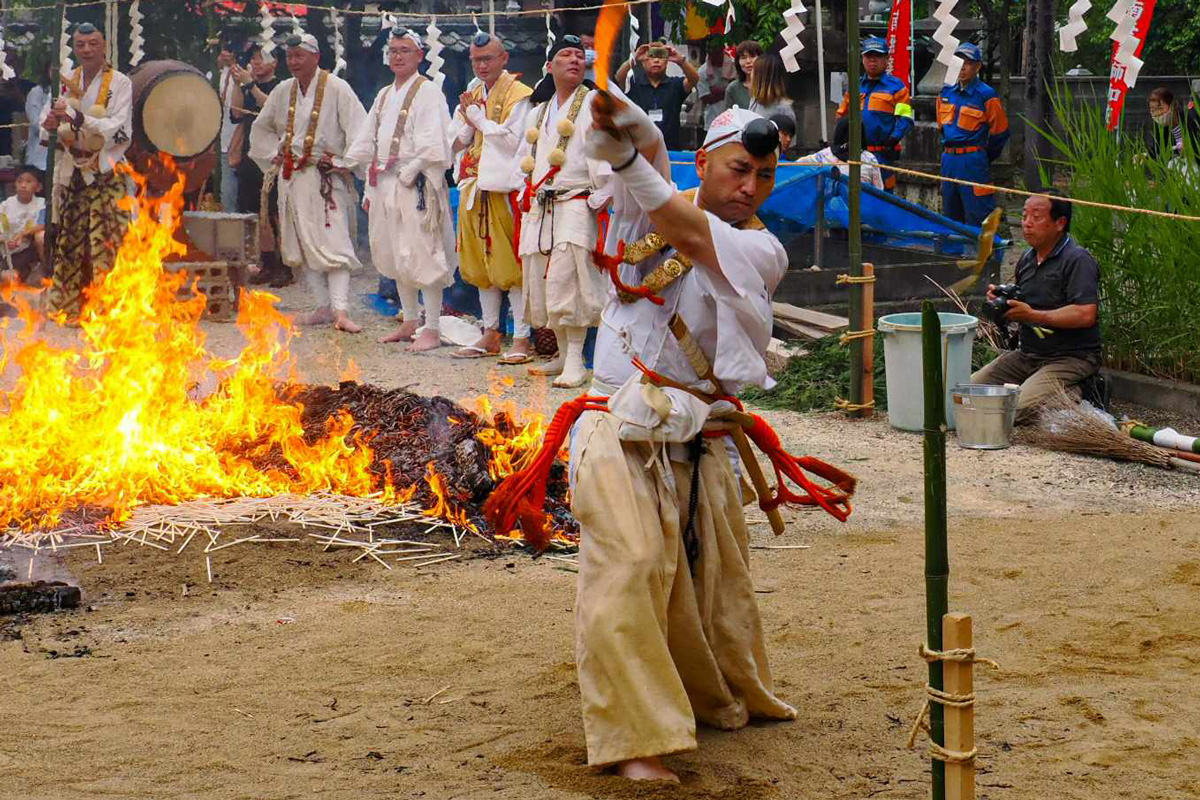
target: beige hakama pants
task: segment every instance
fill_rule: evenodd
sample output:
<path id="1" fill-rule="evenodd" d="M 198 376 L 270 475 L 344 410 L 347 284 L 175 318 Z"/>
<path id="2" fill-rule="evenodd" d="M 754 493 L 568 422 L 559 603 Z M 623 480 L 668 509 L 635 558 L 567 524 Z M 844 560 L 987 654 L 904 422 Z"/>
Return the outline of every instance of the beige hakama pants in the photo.
<path id="1" fill-rule="evenodd" d="M 618 421 L 608 413 L 588 412 L 579 421 L 571 457 L 576 460 L 572 509 L 581 526 L 580 564 L 576 608 L 577 664 L 589 765 L 599 765 L 696 749 L 696 721 L 728 731 L 745 726 L 751 717 L 790 720 L 797 712 L 775 696 L 749 566 L 748 532 L 742 511 L 740 485 L 720 439 L 711 440 L 701 461 L 696 527 L 701 552 L 691 575 L 681 535 L 687 519 L 692 468 L 690 463 L 669 462 L 675 487 L 665 481 L 662 460 L 648 443 L 621 442 L 617 437 Z"/>
<path id="2" fill-rule="evenodd" d="M 560 243 L 555 245 L 548 257 L 539 252 L 523 256 L 524 272 L 524 300 L 523 319 L 534 327 L 569 328 L 585 328 L 598 326 L 601 313 L 608 300 L 608 277 L 595 266 L 590 250 L 575 244 Z"/>

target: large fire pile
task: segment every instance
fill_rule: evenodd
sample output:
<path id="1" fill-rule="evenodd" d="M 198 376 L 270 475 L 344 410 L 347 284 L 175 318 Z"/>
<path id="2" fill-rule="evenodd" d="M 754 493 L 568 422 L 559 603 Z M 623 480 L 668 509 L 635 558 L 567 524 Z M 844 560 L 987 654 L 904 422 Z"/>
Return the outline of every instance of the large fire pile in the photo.
<path id="1" fill-rule="evenodd" d="M 100 513 L 115 525 L 127 520 L 137 506 L 175 504 L 198 499 L 330 493 L 357 497 L 378 496 L 385 502 L 418 502 L 441 518 L 488 533 L 477 509 L 496 481 L 530 458 L 541 436 L 542 418 L 532 415 L 473 413 L 447 400 L 347 383 L 335 388 L 301 385 L 288 349 L 293 330 L 269 294 L 244 293 L 237 322 L 248 344 L 234 359 L 220 359 L 208 352 L 200 322 L 206 298 L 178 299 L 186 274 L 163 270 L 163 261 L 185 249 L 173 236 L 181 221 L 182 183 L 162 198 L 148 199 L 143 180 L 135 214 L 112 270 L 90 289 L 81 318 L 78 344 L 59 349 L 37 338 L 38 313 L 17 298 L 24 325 L 16 337 L 1 331 L 0 371 L 18 374 L 0 394 L 0 529 L 47 530 Z M 573 525 L 564 504 L 565 486 L 561 471 L 554 491 L 564 535 Z"/>

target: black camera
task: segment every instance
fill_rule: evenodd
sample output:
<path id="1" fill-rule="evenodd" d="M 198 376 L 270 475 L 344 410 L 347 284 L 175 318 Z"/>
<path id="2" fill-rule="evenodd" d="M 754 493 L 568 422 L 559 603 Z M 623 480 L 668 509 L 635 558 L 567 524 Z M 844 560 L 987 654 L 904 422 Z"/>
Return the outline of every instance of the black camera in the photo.
<path id="1" fill-rule="evenodd" d="M 992 291 L 993 299 L 985 300 L 982 309 L 984 317 L 998 327 L 1004 328 L 1006 324 L 1004 317 L 1009 309 L 1008 300 L 1023 300 L 1023 294 L 1019 286 L 1014 283 L 995 286 Z"/>

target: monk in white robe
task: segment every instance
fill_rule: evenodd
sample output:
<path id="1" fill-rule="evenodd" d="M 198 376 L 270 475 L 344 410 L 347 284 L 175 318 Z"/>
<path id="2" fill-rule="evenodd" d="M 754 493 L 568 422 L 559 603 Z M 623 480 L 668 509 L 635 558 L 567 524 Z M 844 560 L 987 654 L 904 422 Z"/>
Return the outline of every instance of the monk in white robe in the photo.
<path id="1" fill-rule="evenodd" d="M 314 311 L 297 319 L 302 324 L 331 324 L 339 330 L 357 334 L 361 329 L 349 316 L 350 273 L 362 267 L 354 249 L 351 227 L 358 202 L 350 173 L 354 165 L 345 155 L 355 132 L 361 129 L 366 112 L 347 82 L 319 68 L 319 46 L 311 33 L 291 37 L 287 42 L 286 63 L 293 77 L 280 83 L 271 93 L 250 131 L 250 154 L 270 180 L 273 174 L 278 183 L 281 258 L 289 267 L 302 270 L 317 306 Z"/>
<path id="2" fill-rule="evenodd" d="M 559 37 L 548 62 L 549 73 L 530 97 L 530 108 L 524 119 L 525 135 L 517 164 L 526 175 L 519 249 L 524 275 L 524 319 L 535 327 L 551 327 L 558 341 L 558 356 L 548 364 L 530 366 L 531 375 L 555 375 L 554 387 L 579 387 L 588 379 L 582 353 L 587 329 L 597 325 L 608 294 L 607 280 L 597 269 L 590 256 L 597 246 L 598 211 L 606 207 L 609 197 L 606 186 L 611 170 L 607 163 L 588 158 L 584 151 L 584 134 L 592 125 L 591 107 L 595 92 L 583 83 L 585 52 L 578 36 Z"/>
<path id="3" fill-rule="evenodd" d="M 443 290 L 452 284 L 455 265 L 454 234 L 449 202 L 449 190 L 443 174 L 452 162 L 448 137 L 450 122 L 446 100 L 437 85 L 417 72 L 424 55 L 422 39 L 412 31 L 396 28 L 389 37 L 388 60 L 395 80 L 379 92 L 350 149 L 351 160 L 367 170 L 366 206 L 369 214 L 372 259 L 379 273 L 396 281 L 401 301 L 403 321 L 383 342 L 411 341 L 407 349 L 416 353 L 440 347 L 439 323 Z M 424 311 L 424 328 L 418 333 Z"/>
<path id="4" fill-rule="evenodd" d="M 615 226 L 610 232 L 611 251 L 622 238 L 632 254 L 619 268 L 623 286 L 652 288 L 664 305 L 612 294 L 598 337 L 592 395 L 608 396 L 609 413 L 590 411 L 582 415 L 572 435 L 573 512 L 580 523 L 581 552 L 576 609 L 577 661 L 589 764 L 616 766 L 620 774 L 635 779 L 679 780 L 659 757 L 697 748 L 696 722 L 725 730 L 741 729 L 751 718 L 793 720 L 797 711 L 776 696 L 749 567 L 748 529 L 742 510 L 742 490 L 724 438 L 705 438 L 701 432 L 728 402 L 711 403 L 682 390 L 646 383 L 631 361 L 635 355 L 657 375 L 703 393 L 737 393 L 746 385 L 769 386 L 764 356 L 772 331 L 771 295 L 789 266 L 784 246 L 753 215 L 773 189 L 779 140 L 774 126 L 748 111 L 736 109 L 717 117 L 696 163 L 702 184 L 692 198 L 673 191 L 663 138 L 647 115 L 632 104 L 614 120 L 625 134 L 620 141 L 597 129 L 588 130 L 588 153 L 612 163 Z M 675 315 L 685 323 L 713 373 L 705 380 L 667 325 Z M 743 134 L 752 121 L 768 132 L 767 140 L 744 144 Z M 662 265 L 674 257 L 687 265 L 682 275 Z"/>
<path id="5" fill-rule="evenodd" d="M 478 358 L 501 354 L 500 314 L 505 292 L 514 317 L 513 345 L 500 359 L 501 364 L 523 364 L 533 359 L 529 325 L 520 313 L 524 305 L 522 267 L 516 251 L 514 214 L 522 182 L 513 168 L 524 131 L 507 124 L 513 118 L 523 121 L 532 90 L 519 80 L 519 76 L 507 71 L 508 53 L 500 38 L 480 31 L 471 44 L 470 60 L 479 84 L 460 95 L 460 102 L 452 119 L 452 149 L 460 155 L 456 171 L 460 196 L 457 244 L 463 281 L 478 288 L 484 331 L 478 342 L 454 352 L 456 358 Z"/>

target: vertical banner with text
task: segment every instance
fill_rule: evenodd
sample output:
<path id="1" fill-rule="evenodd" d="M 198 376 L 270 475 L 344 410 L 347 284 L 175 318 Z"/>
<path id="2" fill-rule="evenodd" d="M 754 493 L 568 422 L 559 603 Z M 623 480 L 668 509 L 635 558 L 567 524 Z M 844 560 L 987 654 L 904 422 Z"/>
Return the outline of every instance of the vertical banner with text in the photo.
<path id="1" fill-rule="evenodd" d="M 914 88 L 910 85 L 911 79 L 912 0 L 893 0 L 887 34 L 887 41 L 889 52 L 889 70 L 895 77 L 900 78 L 911 92 Z"/>
<path id="2" fill-rule="evenodd" d="M 1116 61 L 1116 55 L 1120 42 L 1114 42 L 1105 118 L 1108 130 L 1114 130 L 1118 127 L 1125 102 L 1128 87 L 1126 83 L 1126 69 L 1124 65 Z M 1135 0 L 1129 13 L 1135 20 L 1133 35 L 1137 40 L 1135 56 L 1141 56 L 1150 24 L 1156 0 Z"/>

